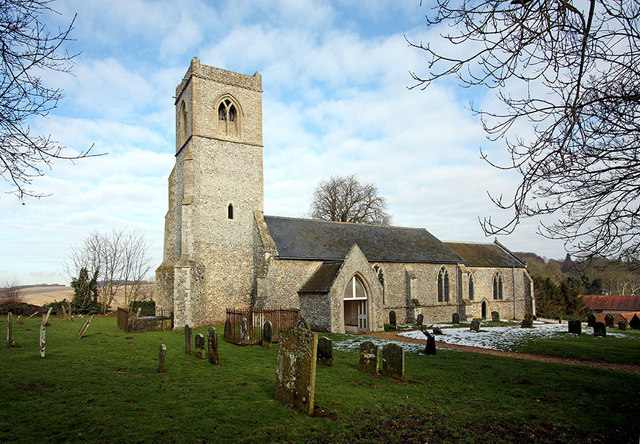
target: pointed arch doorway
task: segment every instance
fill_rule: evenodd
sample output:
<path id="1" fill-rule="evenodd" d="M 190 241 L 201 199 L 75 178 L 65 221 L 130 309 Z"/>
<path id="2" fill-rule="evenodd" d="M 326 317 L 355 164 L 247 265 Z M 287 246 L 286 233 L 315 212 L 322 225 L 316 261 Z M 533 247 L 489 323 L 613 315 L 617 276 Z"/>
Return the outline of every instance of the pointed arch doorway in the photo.
<path id="1" fill-rule="evenodd" d="M 484 319 L 488 318 L 487 317 L 487 306 L 486 301 L 482 301 L 481 308 L 481 317 Z"/>
<path id="2" fill-rule="evenodd" d="M 367 291 L 363 281 L 359 276 L 354 275 L 346 286 L 343 299 L 344 303 L 344 314 L 345 332 L 351 332 L 368 331 L 368 302 Z"/>

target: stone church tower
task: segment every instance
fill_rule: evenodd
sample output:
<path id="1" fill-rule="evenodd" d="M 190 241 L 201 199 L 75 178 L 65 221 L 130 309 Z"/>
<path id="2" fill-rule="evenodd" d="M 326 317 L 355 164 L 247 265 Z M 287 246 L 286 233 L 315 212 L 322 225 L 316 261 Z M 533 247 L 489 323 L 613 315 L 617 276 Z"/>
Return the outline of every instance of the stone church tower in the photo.
<path id="1" fill-rule="evenodd" d="M 257 249 L 260 244 L 253 211 L 263 212 L 262 86 L 260 73 L 248 76 L 200 64 L 198 58 L 193 58 L 186 74 L 176 90 L 176 162 L 169 178 L 169 208 L 165 218 L 165 234 L 163 264 L 156 271 L 156 307 L 167 312 L 174 311 L 175 327 L 200 325 L 224 320 L 226 307 L 249 306 L 255 293 L 256 272 L 261 256 Z"/>

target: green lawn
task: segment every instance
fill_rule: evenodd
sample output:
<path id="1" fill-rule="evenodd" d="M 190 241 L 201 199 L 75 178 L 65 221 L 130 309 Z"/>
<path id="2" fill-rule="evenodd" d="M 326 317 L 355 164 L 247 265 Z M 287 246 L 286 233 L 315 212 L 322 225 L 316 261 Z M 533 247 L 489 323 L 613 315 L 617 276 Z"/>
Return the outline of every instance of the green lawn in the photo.
<path id="1" fill-rule="evenodd" d="M 97 442 L 176 442 L 265 441 L 374 442 L 637 442 L 640 431 L 640 375 L 442 350 L 432 357 L 410 352 L 406 356 L 406 383 L 358 372 L 358 353 L 354 351 L 335 351 L 335 367 L 318 367 L 316 383 L 317 417 L 309 417 L 274 400 L 277 345 L 268 351 L 258 346 L 240 347 L 220 341 L 220 367 L 184 354 L 184 337 L 181 331 L 128 334 L 116 329 L 116 318 L 94 318 L 83 340 L 74 339 L 82 321 L 69 322 L 53 318 L 47 332 L 47 358 L 38 358 L 38 321 L 34 319 L 14 327 L 14 336 L 22 349 L 0 349 L 0 442 L 82 441 Z M 157 350 L 160 343 L 167 344 L 167 374 L 156 373 Z M 193 332 L 206 334 L 206 327 Z M 4 335 L 5 318 L 0 323 Z"/>

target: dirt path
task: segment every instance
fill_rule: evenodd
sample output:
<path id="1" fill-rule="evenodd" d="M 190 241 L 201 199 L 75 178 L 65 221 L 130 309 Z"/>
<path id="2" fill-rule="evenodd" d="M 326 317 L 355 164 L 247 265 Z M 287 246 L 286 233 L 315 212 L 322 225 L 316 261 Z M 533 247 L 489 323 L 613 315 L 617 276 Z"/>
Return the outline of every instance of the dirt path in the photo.
<path id="1" fill-rule="evenodd" d="M 537 355 L 525 353 L 501 351 L 470 346 L 455 345 L 436 341 L 438 347 L 478 353 L 509 357 L 519 359 L 523 359 L 562 364 L 584 366 L 605 369 L 610 369 L 633 373 L 640 373 L 640 366 L 628 364 L 620 364 L 590 361 L 542 355 Z M 426 344 L 426 340 L 410 338 L 400 335 L 396 332 L 379 332 L 375 333 L 368 333 L 363 335 L 382 339 L 421 344 Z"/>

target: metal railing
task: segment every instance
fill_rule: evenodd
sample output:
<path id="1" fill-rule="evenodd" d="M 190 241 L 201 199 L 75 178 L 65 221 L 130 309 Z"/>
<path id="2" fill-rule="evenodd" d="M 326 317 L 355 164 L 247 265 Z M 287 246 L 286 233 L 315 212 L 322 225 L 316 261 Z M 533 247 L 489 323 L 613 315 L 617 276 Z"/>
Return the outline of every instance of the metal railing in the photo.
<path id="1" fill-rule="evenodd" d="M 262 342 L 264 324 L 269 320 L 272 325 L 272 342 L 278 342 L 280 330 L 296 326 L 300 316 L 300 311 L 297 309 L 278 309 L 270 310 L 233 308 L 235 309 L 226 309 L 225 336 L 226 341 L 239 345 L 256 345 Z"/>

